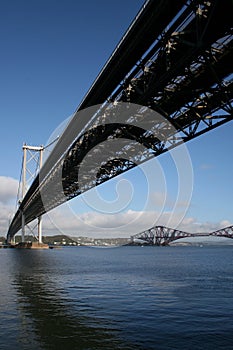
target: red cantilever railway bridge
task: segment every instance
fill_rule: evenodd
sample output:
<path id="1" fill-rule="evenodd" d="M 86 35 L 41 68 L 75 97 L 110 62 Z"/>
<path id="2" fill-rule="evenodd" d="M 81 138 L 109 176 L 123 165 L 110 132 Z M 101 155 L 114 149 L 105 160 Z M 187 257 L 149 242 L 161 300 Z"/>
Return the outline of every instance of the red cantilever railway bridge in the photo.
<path id="1" fill-rule="evenodd" d="M 215 231 L 208 233 L 190 233 L 162 226 L 155 226 L 151 228 L 135 235 L 131 236 L 132 243 L 144 244 L 160 246 L 163 245 L 167 245 L 172 242 L 180 239 L 190 237 L 188 238 L 197 237 L 222 237 L 229 238 L 233 239 L 233 226 L 231 226 Z"/>
<path id="2" fill-rule="evenodd" d="M 73 118 L 57 142 L 51 153 L 25 195 L 10 225 L 7 236 L 9 242 L 23 225 L 31 222 L 48 211 L 115 176 L 184 142 L 188 141 L 233 119 L 233 73 L 232 69 L 233 55 L 233 43 L 232 22 L 233 4 L 231 0 L 147 0 L 90 88 L 74 114 Z M 77 179 L 81 163 L 91 149 L 110 137 L 114 139 L 128 138 L 128 144 L 119 149 L 100 165 L 94 155 L 89 161 L 91 168 L 86 167 L 85 183 L 80 183 Z M 152 110 L 162 115 L 164 121 L 150 120 L 147 130 L 119 123 L 119 116 L 121 116 L 120 101 L 141 106 L 129 118 L 136 125 L 139 120 L 148 121 L 148 110 Z M 79 115 L 87 108 L 98 104 L 98 109 L 92 111 L 87 120 Z M 136 142 L 141 144 L 146 148 L 143 154 L 133 152 Z M 90 175 L 97 168 L 98 179 L 93 179 Z M 124 157 L 126 148 L 131 160 Z M 105 150 L 100 145 L 99 150 L 102 155 Z M 61 189 L 57 184 L 62 176 Z M 43 204 L 46 197 L 46 206 Z"/>

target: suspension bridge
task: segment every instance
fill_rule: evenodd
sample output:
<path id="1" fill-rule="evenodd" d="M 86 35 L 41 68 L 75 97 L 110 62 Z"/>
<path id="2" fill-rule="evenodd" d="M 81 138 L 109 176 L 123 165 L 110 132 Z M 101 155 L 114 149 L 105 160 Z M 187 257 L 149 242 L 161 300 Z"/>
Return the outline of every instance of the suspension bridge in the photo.
<path id="1" fill-rule="evenodd" d="M 168 245 L 172 242 L 181 239 L 185 238 L 204 237 L 221 237 L 233 239 L 233 226 L 226 227 L 222 229 L 215 231 L 207 233 L 191 233 L 178 230 L 162 226 L 155 226 L 151 228 L 135 235 L 131 236 L 131 244 L 147 245 L 164 246 Z"/>
<path id="2" fill-rule="evenodd" d="M 179 145 L 199 136 L 232 120 L 233 116 L 232 109 L 232 64 L 233 60 L 232 23 L 233 4 L 231 0 L 148 0 L 142 7 L 81 102 L 63 133 L 56 142 L 49 156 L 24 194 L 9 227 L 7 241 L 11 241 L 16 233 L 21 229 L 23 234 L 25 226 L 37 218 L 40 222 L 41 216 L 50 210 L 92 188 L 130 169 Z M 118 146 L 109 149 L 103 145 L 106 140 L 116 140 Z M 91 152 L 94 146 L 96 152 Z M 137 144 L 143 146 L 138 149 Z"/>

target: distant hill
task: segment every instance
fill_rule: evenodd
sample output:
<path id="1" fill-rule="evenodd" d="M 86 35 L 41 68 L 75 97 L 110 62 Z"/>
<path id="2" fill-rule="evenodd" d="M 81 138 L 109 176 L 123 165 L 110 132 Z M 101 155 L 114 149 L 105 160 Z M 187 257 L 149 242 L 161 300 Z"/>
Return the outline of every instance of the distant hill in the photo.
<path id="1" fill-rule="evenodd" d="M 70 245 L 71 244 L 76 243 L 73 239 L 68 236 L 64 235 L 56 235 L 52 236 L 43 236 L 42 241 L 43 239 L 43 243 L 50 244 Z"/>
<path id="2" fill-rule="evenodd" d="M 48 244 L 58 244 L 69 245 L 75 243 L 75 241 L 71 238 L 65 235 L 55 235 L 53 236 L 43 236 L 42 239 L 43 243 Z M 28 235 L 26 236 L 25 237 L 25 241 L 36 242 L 37 242 L 37 239 L 32 235 Z M 16 243 L 21 242 L 21 235 L 15 235 L 15 241 Z M 4 241 L 5 239 L 6 238 L 2 238 Z M 0 239 L 1 241 L 1 238 Z"/>
<path id="3" fill-rule="evenodd" d="M 128 238 L 94 238 L 86 237 L 80 236 L 82 237 L 72 237 L 73 240 L 77 242 L 78 245 L 93 246 L 116 246 L 125 245 L 129 243 L 130 239 Z"/>
<path id="4" fill-rule="evenodd" d="M 43 243 L 47 244 L 56 245 L 61 245 L 66 246 L 64 245 L 73 246 L 112 246 L 125 245 L 130 242 L 128 238 L 101 238 L 79 237 L 72 237 L 64 235 L 55 235 L 53 236 L 43 236 L 42 239 Z M 29 236 L 25 236 L 25 241 L 36 242 L 36 238 L 32 235 L 27 235 Z M 16 243 L 21 242 L 21 235 L 16 235 L 15 237 L 15 241 Z M 5 242 L 5 238 L 3 237 L 1 242 Z"/>

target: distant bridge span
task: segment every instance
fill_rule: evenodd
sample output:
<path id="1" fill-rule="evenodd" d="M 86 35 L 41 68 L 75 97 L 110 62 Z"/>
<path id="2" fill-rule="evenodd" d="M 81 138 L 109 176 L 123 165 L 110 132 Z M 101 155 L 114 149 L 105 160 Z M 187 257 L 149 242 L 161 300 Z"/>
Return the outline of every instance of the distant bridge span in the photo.
<path id="1" fill-rule="evenodd" d="M 23 199 L 10 225 L 7 236 L 9 242 L 22 226 L 22 219 L 26 225 L 46 212 L 127 170 L 200 135 L 233 119 L 233 81 L 232 77 L 233 47 L 232 19 L 233 7 L 232 0 L 147 0 L 80 104 L 67 127 L 57 142 L 51 153 Z M 129 140 L 112 153 L 103 146 L 103 141 L 120 138 Z M 130 115 L 123 115 L 120 102 L 138 105 Z M 85 182 L 80 183 L 78 176 L 83 159 L 87 163 L 86 167 Z M 99 163 L 96 154 L 89 154 L 94 145 L 98 154 L 106 153 L 106 161 Z M 142 152 L 135 152 L 135 147 L 138 142 L 146 149 Z M 151 110 L 162 116 L 162 120 L 151 117 Z M 93 171 L 98 176 L 93 179 Z M 98 108 L 91 107 L 98 104 Z"/>
<path id="2" fill-rule="evenodd" d="M 207 233 L 190 233 L 162 226 L 156 226 L 135 235 L 131 236 L 131 242 L 138 244 L 146 244 L 150 245 L 163 246 L 168 245 L 172 242 L 177 240 L 189 237 L 189 238 L 198 237 L 210 237 L 208 236 L 217 237 L 222 237 L 229 238 L 233 239 L 233 225 L 213 232 Z"/>

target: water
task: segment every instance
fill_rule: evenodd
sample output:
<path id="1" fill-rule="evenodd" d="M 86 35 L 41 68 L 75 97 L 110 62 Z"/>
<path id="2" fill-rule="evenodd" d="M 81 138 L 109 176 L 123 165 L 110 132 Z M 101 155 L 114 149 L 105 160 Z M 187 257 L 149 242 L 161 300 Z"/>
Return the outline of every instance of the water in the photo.
<path id="1" fill-rule="evenodd" d="M 233 246 L 206 247 L 125 247 L 106 249 L 75 247 L 41 251 L 9 249 L 0 249 L 0 279 L 1 283 L 0 294 L 0 350 L 29 349 L 57 349 L 100 350 L 120 349 L 124 350 L 197 349 L 210 350 L 223 349 L 233 349 Z"/>

